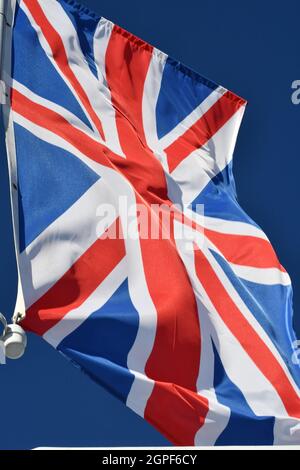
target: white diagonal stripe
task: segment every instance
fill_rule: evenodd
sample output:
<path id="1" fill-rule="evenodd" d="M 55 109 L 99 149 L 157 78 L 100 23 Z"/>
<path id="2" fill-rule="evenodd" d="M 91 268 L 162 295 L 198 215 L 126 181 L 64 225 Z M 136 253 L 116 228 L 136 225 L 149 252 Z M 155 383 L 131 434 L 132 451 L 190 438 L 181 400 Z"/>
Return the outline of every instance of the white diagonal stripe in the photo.
<path id="1" fill-rule="evenodd" d="M 222 284 L 230 298 L 235 304 L 241 313 L 267 347 L 272 353 L 279 364 L 296 393 L 300 397 L 299 389 L 292 376 L 286 364 L 282 358 L 274 344 L 260 324 L 252 314 L 230 281 L 217 261 L 207 248 L 205 250 L 205 255 L 219 280 Z M 215 251 L 215 248 L 208 239 L 207 241 L 208 247 L 212 246 Z"/>
<path id="2" fill-rule="evenodd" d="M 234 272 L 236 276 L 240 278 L 248 281 L 265 285 L 280 285 L 287 286 L 291 285 L 291 280 L 287 272 L 283 272 L 279 269 L 275 268 L 259 268 L 239 265 L 231 263 L 230 262 L 230 266 Z"/>
<path id="3" fill-rule="evenodd" d="M 89 95 L 92 93 L 94 97 L 96 91 L 95 87 L 90 79 L 93 75 L 82 53 L 76 31 L 74 29 L 70 19 L 56 0 L 40 0 L 39 4 L 43 9 L 49 21 L 51 17 L 54 21 L 55 29 L 60 26 L 64 29 L 65 33 L 64 34 L 66 40 L 69 40 L 69 44 L 73 46 L 66 49 L 66 52 L 72 52 L 72 57 L 69 57 L 69 64 L 76 76 L 78 71 L 80 79 L 84 79 L 85 89 L 90 90 Z M 41 46 L 44 51 L 59 75 L 64 81 L 78 102 L 94 130 L 96 136 L 100 139 L 99 133 L 89 114 L 86 109 L 86 107 L 70 82 L 65 76 L 57 65 L 53 57 L 52 51 L 41 30 L 34 20 L 34 19 L 23 0 L 20 0 L 20 6 L 28 18 L 32 27 L 36 32 Z M 65 36 L 67 32 L 70 36 Z M 53 12 L 55 12 L 54 19 L 53 16 Z"/>
<path id="4" fill-rule="evenodd" d="M 263 239 L 269 241 L 265 233 L 258 227 L 249 223 L 231 220 L 228 220 L 215 217 L 203 216 L 187 208 L 185 212 L 191 219 L 196 221 L 200 225 L 205 228 L 219 233 L 233 235 L 249 236 Z"/>
<path id="5" fill-rule="evenodd" d="M 168 172 L 168 165 L 165 153 L 158 138 L 157 129 L 156 108 L 161 86 L 161 82 L 167 57 L 164 53 L 154 48 L 152 52 L 152 56 L 145 81 L 142 105 L 143 125 L 147 144 L 154 154 L 160 161 L 164 169 Z"/>
<path id="6" fill-rule="evenodd" d="M 207 143 L 200 148 L 195 150 L 180 163 L 171 173 L 171 177 L 178 185 L 182 194 L 181 201 L 173 201 L 187 205 L 191 204 L 213 178 L 225 168 L 227 164 L 231 161 L 237 134 L 244 111 L 244 105 L 214 134 L 214 135 Z"/>
<path id="7" fill-rule="evenodd" d="M 69 312 L 54 326 L 43 335 L 44 339 L 50 343 L 53 347 L 57 348 L 61 341 L 74 331 L 91 315 L 105 305 L 115 292 L 125 280 L 127 276 L 127 271 L 126 258 L 125 257 L 110 273 L 89 297 L 77 308 Z"/>
<path id="8" fill-rule="evenodd" d="M 51 224 L 36 238 L 26 248 L 20 255 L 20 265 L 23 289 L 27 309 L 51 288 L 70 268 L 78 259 L 97 239 L 97 226 L 98 220 L 96 216 L 96 212 L 99 205 L 105 202 L 109 202 L 109 194 L 105 183 L 101 178 L 87 191 L 66 211 Z M 114 219 L 109 222 L 113 223 Z"/>
<path id="9" fill-rule="evenodd" d="M 197 390 L 199 394 L 207 399 L 209 408 L 205 421 L 196 434 L 195 439 L 195 445 L 200 446 L 200 445 L 211 446 L 215 444 L 218 438 L 226 427 L 230 417 L 230 408 L 218 402 L 214 387 L 214 354 L 212 345 L 211 330 L 211 324 L 209 318 L 209 312 L 201 300 L 198 295 L 196 298 L 198 310 L 201 336 L 201 350 L 199 372 L 197 383 Z M 174 222 L 174 234 L 177 248 L 190 276 L 191 282 L 197 278 L 195 270 L 194 250 L 186 250 L 186 246 L 185 242 L 181 237 L 181 227 L 179 222 Z"/>
<path id="10" fill-rule="evenodd" d="M 12 83 L 12 88 L 16 90 L 32 101 L 44 107 L 53 111 L 61 116 L 68 121 L 70 125 L 79 130 L 83 132 L 92 139 L 96 142 L 98 142 L 93 131 L 83 122 L 75 115 L 65 108 L 53 102 L 38 95 L 19 82 L 14 79 Z"/>
<path id="11" fill-rule="evenodd" d="M 106 53 L 114 24 L 104 18 L 101 18 L 96 29 L 94 39 L 94 56 L 97 69 L 99 84 L 102 94 L 105 99 L 98 99 L 99 103 L 99 113 L 101 116 L 101 120 L 106 140 L 106 145 L 113 151 L 121 157 L 126 158 L 121 147 L 116 122 L 116 112 L 112 104 L 110 90 L 106 78 Z"/>
<path id="12" fill-rule="evenodd" d="M 297 426 L 299 426 L 300 420 L 289 416 L 281 399 L 277 391 L 256 365 L 243 348 L 240 343 L 231 332 L 215 308 L 202 284 L 196 274 L 190 253 L 182 254 L 183 244 L 180 254 L 181 254 L 191 280 L 197 298 L 206 308 L 209 313 L 207 317 L 211 325 L 211 333 L 216 348 L 229 378 L 242 392 L 247 402 L 253 411 L 258 416 L 275 416 L 274 439 L 276 444 L 296 443 L 298 438 Z M 201 436 L 201 428 L 196 437 L 196 443 L 200 445 L 199 436 Z M 213 261 L 213 257 L 206 251 L 205 256 L 209 256 L 209 262 Z M 262 400 L 262 392 L 267 399 Z"/>
<path id="13" fill-rule="evenodd" d="M 159 140 L 160 146 L 162 149 L 166 149 L 168 147 L 182 135 L 202 117 L 220 98 L 224 95 L 227 90 L 222 87 L 218 87 L 217 89 L 212 91 L 200 104 L 173 129 Z"/>

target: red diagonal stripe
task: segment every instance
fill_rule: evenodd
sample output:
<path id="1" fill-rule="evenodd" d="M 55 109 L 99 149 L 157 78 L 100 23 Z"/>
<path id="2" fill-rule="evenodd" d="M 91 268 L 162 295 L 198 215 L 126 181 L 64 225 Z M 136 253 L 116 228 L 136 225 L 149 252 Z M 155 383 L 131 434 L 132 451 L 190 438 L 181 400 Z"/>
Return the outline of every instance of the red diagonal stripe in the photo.
<path id="1" fill-rule="evenodd" d="M 167 157 L 170 173 L 188 156 L 194 151 L 202 146 L 211 139 L 216 132 L 232 117 L 245 102 L 241 99 L 229 92 L 226 92 L 203 116 L 182 135 L 165 150 Z"/>
<path id="2" fill-rule="evenodd" d="M 174 238 L 171 233 L 170 239 L 148 240 L 140 239 L 145 276 L 149 291 L 157 312 L 157 325 L 155 341 L 152 352 L 147 362 L 145 370 L 147 376 L 155 380 L 155 385 L 145 410 L 145 418 L 171 439 L 174 444 L 193 445 L 196 433 L 203 424 L 208 410 L 208 401 L 203 397 L 197 396 L 197 380 L 199 372 L 201 348 L 200 328 L 196 301 L 194 292 L 185 268 L 179 256 L 175 246 Z"/>
<path id="3" fill-rule="evenodd" d="M 219 233 L 211 230 L 205 229 L 205 234 L 222 253 L 228 262 L 239 265 L 260 268 L 276 268 L 284 272 L 286 272 L 279 262 L 275 252 L 269 241 L 256 237 L 244 235 L 239 235 Z"/>
<path id="4" fill-rule="evenodd" d="M 136 135 L 134 141 L 138 137 L 145 145 L 146 143 L 143 126 L 142 109 L 142 104 L 144 85 L 147 74 L 152 57 L 153 47 L 141 40 L 139 40 L 118 26 L 114 26 L 106 52 L 106 73 L 107 81 L 111 90 L 112 102 L 117 110 L 117 125 L 122 125 L 126 119 L 130 124 Z M 130 147 L 130 137 L 121 132 L 121 144 L 124 152 L 127 158 L 133 157 Z"/>
<path id="5" fill-rule="evenodd" d="M 191 228 L 204 234 L 220 251 L 229 263 L 233 263 L 239 265 L 260 268 L 276 268 L 286 273 L 286 271 L 280 263 L 274 250 L 271 244 L 268 240 L 254 236 L 238 234 L 221 233 L 204 227 L 185 216 L 183 217 L 181 213 L 177 211 L 174 214 L 175 219 Z"/>
<path id="6" fill-rule="evenodd" d="M 290 416 L 300 418 L 300 400 L 281 365 L 273 354 L 258 334 L 245 318 L 236 305 L 217 276 L 205 255 L 199 248 L 195 252 L 195 263 L 197 276 L 215 308 L 222 319 L 229 329 L 239 342 L 243 348 L 259 369 L 272 385 L 277 392 Z"/>
<path id="7" fill-rule="evenodd" d="M 171 239 L 141 239 L 140 243 L 142 252 L 143 264 L 148 288 L 157 311 L 157 332 L 154 347 L 146 368 L 147 375 L 156 380 L 171 382 L 195 391 L 199 369 L 200 353 L 200 332 L 197 306 L 195 296 L 185 268 Z M 185 368 L 188 362 L 189 368 Z"/>
<path id="8" fill-rule="evenodd" d="M 26 318 L 23 320 L 22 325 L 26 330 L 32 331 L 39 335 L 42 335 L 62 319 L 67 313 L 81 305 L 95 290 L 125 256 L 125 247 L 123 237 L 118 237 L 115 239 L 106 238 L 104 239 L 100 238 L 92 245 L 50 289 L 27 310 Z M 119 229 L 119 219 L 113 223 L 109 230 Z"/>
<path id="9" fill-rule="evenodd" d="M 131 183 L 138 194 L 148 203 L 169 203 L 165 176 L 161 164 L 147 146 L 143 128 L 142 109 L 142 104 L 144 85 L 152 55 L 152 47 L 131 37 L 131 35 L 117 27 L 114 27 L 106 53 L 106 72 L 107 82 L 110 89 L 112 102 L 116 110 L 116 122 L 121 146 L 127 159 L 111 158 L 114 164 Z"/>
<path id="10" fill-rule="evenodd" d="M 49 22 L 37 0 L 23 0 L 37 25 L 39 26 L 43 35 L 50 47 L 52 52 L 53 58 L 62 73 L 70 83 L 76 92 L 86 109 L 93 122 L 103 139 L 105 138 L 101 122 L 94 110 L 85 91 L 72 70 L 69 65 L 67 54 L 62 39 L 55 29 Z"/>
<path id="11" fill-rule="evenodd" d="M 181 387 L 174 383 L 156 382 L 145 412 L 145 419 L 161 432 L 175 445 L 184 446 L 191 446 L 195 445 L 195 433 L 203 426 L 208 410 L 208 402 L 206 398 L 190 390 Z"/>
<path id="12" fill-rule="evenodd" d="M 31 100 L 15 89 L 12 89 L 11 100 L 11 105 L 13 110 L 33 123 L 46 129 L 62 138 L 68 142 L 80 152 L 94 161 L 106 165 L 108 164 L 105 156 L 108 152 L 105 147 L 98 143 L 83 132 L 70 124 L 64 117 L 52 110 Z"/>

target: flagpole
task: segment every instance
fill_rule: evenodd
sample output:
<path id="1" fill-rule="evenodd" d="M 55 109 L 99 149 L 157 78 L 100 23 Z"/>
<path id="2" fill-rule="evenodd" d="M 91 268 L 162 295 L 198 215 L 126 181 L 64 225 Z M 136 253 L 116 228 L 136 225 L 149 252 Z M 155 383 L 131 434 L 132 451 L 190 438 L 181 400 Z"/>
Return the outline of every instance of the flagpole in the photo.
<path id="1" fill-rule="evenodd" d="M 10 119 L 10 107 L 8 90 L 10 86 L 10 66 L 7 65 L 8 57 L 10 64 L 11 50 L 11 42 L 12 34 L 11 29 L 13 21 L 16 0 L 0 0 L 0 74 L 1 92 L 0 103 L 2 106 L 2 113 L 6 136 L 6 145 L 7 149 L 11 198 L 12 216 L 15 244 L 16 249 L 16 231 L 17 223 L 16 210 L 13 209 L 17 207 L 17 194 L 12 192 L 12 188 L 17 187 L 16 166 L 15 157 L 11 140 L 12 136 L 7 134 L 11 134 L 12 123 Z M 4 331 L 0 337 L 0 341 L 4 346 L 5 354 L 8 359 L 17 359 L 23 355 L 26 348 L 27 340 L 25 332 L 17 322 L 25 316 L 25 308 L 20 278 L 17 249 L 16 252 L 16 258 L 18 270 L 18 292 L 14 316 L 13 317 L 13 324 L 7 324 L 5 318 L 1 313 L 0 320 L 4 327 Z"/>
<path id="2" fill-rule="evenodd" d="M 13 318 L 13 322 L 17 323 L 25 317 L 25 306 L 22 286 L 21 281 L 18 252 L 17 246 L 19 246 L 18 237 L 18 192 L 17 169 L 14 136 L 14 130 L 11 115 L 10 95 L 11 81 L 12 33 L 15 12 L 17 0 L 0 0 L 0 103 L 2 106 L 2 116 L 5 135 L 6 149 L 8 164 L 12 218 L 15 251 L 18 276 L 18 285 L 17 296 Z"/>

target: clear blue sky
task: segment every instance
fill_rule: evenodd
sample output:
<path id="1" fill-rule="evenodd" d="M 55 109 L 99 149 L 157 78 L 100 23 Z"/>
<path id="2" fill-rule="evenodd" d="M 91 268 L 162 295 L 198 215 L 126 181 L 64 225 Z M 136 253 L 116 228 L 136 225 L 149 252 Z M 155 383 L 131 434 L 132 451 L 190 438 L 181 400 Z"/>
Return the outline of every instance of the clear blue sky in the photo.
<path id="1" fill-rule="evenodd" d="M 291 103 L 291 83 L 300 77 L 299 32 L 300 4 L 298 0 L 278 4 L 255 0 L 244 2 L 232 0 L 215 0 L 211 2 L 200 0 L 154 0 L 149 1 L 127 0 L 86 0 L 82 2 L 95 11 L 153 44 L 160 49 L 206 76 L 237 93 L 249 101 L 236 148 L 234 168 L 240 204 L 267 233 L 278 253 L 282 263 L 290 273 L 294 286 L 295 326 L 300 338 L 300 248 L 299 239 L 300 223 L 299 216 L 300 132 L 300 107 Z M 23 359 L 0 367 L 0 398 L 5 404 L 1 411 L 0 448 L 30 448 L 41 445 L 83 446 L 164 445 L 168 442 L 148 425 L 87 378 L 39 338 L 30 335 L 27 352 Z M 16 277 L 10 221 L 6 160 L 1 131 L 0 184 L 0 310 L 8 316 L 12 313 L 16 292 Z M 15 428 L 16 420 L 20 425 L 17 433 Z"/>

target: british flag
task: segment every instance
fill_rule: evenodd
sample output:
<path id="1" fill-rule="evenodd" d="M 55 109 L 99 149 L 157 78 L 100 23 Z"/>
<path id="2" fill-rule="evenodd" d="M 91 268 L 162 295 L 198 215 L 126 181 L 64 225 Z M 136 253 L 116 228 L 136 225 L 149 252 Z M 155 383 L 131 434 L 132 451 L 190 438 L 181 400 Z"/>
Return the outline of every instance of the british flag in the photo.
<path id="1" fill-rule="evenodd" d="M 7 132 L 9 160 L 14 206 L 18 267 L 27 316 L 20 322 L 24 328 L 39 335 L 78 365 L 90 376 L 154 426 L 175 445 L 300 444 L 299 364 L 293 359 L 296 340 L 292 325 L 292 290 L 289 276 L 278 260 L 266 235 L 244 212 L 237 201 L 232 170 L 232 155 L 246 103 L 243 99 L 201 76 L 130 33 L 72 1 L 62 0 L 19 0 L 9 0 L 14 12 L 11 49 L 11 109 Z M 141 237 L 137 207 L 142 204 L 148 217 L 152 216 L 153 205 L 174 206 L 183 207 L 172 215 L 170 237 Z M 99 235 L 97 210 L 103 204 L 110 204 L 117 211 Z M 129 214 L 118 203 L 123 196 L 133 210 L 131 221 L 136 237 L 123 237 Z M 192 248 L 180 235 L 183 224 L 192 241 Z M 118 226 L 119 237 L 104 236 L 107 230 Z M 204 205 L 204 215 L 195 211 L 198 204 Z M 160 228 L 162 219 L 153 217 Z"/>

